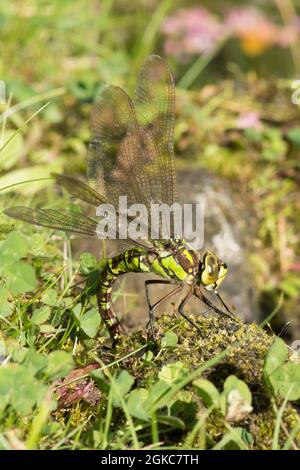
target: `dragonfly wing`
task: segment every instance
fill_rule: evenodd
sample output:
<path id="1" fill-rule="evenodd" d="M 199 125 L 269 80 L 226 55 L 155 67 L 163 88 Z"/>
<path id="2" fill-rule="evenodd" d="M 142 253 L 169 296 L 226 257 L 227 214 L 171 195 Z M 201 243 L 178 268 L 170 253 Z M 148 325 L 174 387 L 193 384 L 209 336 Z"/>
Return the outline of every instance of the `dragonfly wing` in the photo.
<path id="1" fill-rule="evenodd" d="M 100 95 L 100 99 L 93 109 L 91 120 L 92 135 L 90 145 L 88 165 L 88 174 L 89 184 L 99 193 L 104 195 L 115 207 L 119 207 L 119 196 L 127 196 L 128 206 L 137 203 L 144 205 L 150 215 L 152 202 L 164 203 L 171 205 L 177 198 L 177 191 L 174 160 L 173 141 L 175 94 L 173 77 L 167 64 L 159 56 L 151 56 L 143 66 L 139 75 L 136 94 L 134 102 L 121 88 L 110 86 L 105 87 Z M 150 217 L 148 217 L 148 235 L 151 239 Z M 171 236 L 173 235 L 171 222 Z"/>
<path id="2" fill-rule="evenodd" d="M 101 225 L 99 225 L 100 217 L 96 220 L 90 217 L 69 210 L 51 209 L 34 209 L 22 206 L 17 206 L 6 209 L 4 212 L 7 216 L 24 221 L 31 224 L 68 232 L 101 239 L 107 239 L 107 233 Z M 147 240 L 141 239 L 135 240 L 128 238 L 128 240 L 118 240 L 122 243 L 133 245 L 149 249 L 152 248 L 151 243 Z M 119 238 L 118 227 L 116 227 L 117 234 L 116 238 Z"/>
<path id="3" fill-rule="evenodd" d="M 107 199 L 90 186 L 82 181 L 67 175 L 59 174 L 52 174 L 58 184 L 62 187 L 67 190 L 69 194 L 87 203 L 97 207 L 99 205 L 104 203 L 108 203 Z"/>
<path id="4" fill-rule="evenodd" d="M 175 99 L 175 86 L 172 73 L 167 63 L 160 56 L 152 55 L 145 62 L 140 71 L 137 82 L 134 102 L 139 126 L 146 135 L 148 140 L 150 139 L 154 142 L 156 149 L 156 178 L 151 181 L 158 199 L 162 202 L 170 205 L 177 200 L 177 187 L 175 167 L 174 144 Z"/>
<path id="5" fill-rule="evenodd" d="M 141 137 L 132 100 L 120 87 L 106 86 L 102 92 L 98 101 L 93 109 L 91 117 L 91 139 L 89 147 L 88 170 L 88 176 L 89 184 L 99 193 L 104 195 L 115 207 L 119 207 L 119 196 L 127 196 L 127 204 L 141 203 L 148 204 L 152 197 L 150 190 L 149 176 L 145 171 L 145 164 L 146 152 Z"/>
<path id="6" fill-rule="evenodd" d="M 96 236 L 97 222 L 91 218 L 68 210 L 52 209 L 35 209 L 19 206 L 9 208 L 4 211 L 5 214 L 13 218 L 18 219 L 33 224 L 73 233 L 76 233 L 92 237 Z"/>

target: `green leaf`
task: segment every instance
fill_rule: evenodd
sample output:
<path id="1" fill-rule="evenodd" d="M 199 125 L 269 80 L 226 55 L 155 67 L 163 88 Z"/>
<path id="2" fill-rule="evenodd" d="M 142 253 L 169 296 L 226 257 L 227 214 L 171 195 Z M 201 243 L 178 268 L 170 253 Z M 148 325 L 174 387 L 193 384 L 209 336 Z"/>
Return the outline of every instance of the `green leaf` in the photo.
<path id="1" fill-rule="evenodd" d="M 50 353 L 48 357 L 48 365 L 45 371 L 46 376 L 54 380 L 66 376 L 70 372 L 73 367 L 73 359 L 70 353 L 63 351 L 55 351 Z"/>
<path id="2" fill-rule="evenodd" d="M 299 276 L 292 274 L 293 275 L 289 275 L 280 283 L 280 287 L 283 292 L 288 296 L 295 299 L 299 296 L 300 284 L 300 280 Z"/>
<path id="3" fill-rule="evenodd" d="M 168 403 L 165 398 L 166 394 L 170 389 L 171 388 L 169 384 L 163 380 L 160 380 L 157 382 L 150 388 L 149 393 L 148 399 L 146 405 L 147 412 L 150 414 L 154 411 L 165 406 L 167 406 Z"/>
<path id="4" fill-rule="evenodd" d="M 152 362 L 154 356 L 152 351 L 150 350 L 147 351 L 143 354 L 142 359 L 147 363 L 151 363 L 151 360 Z"/>
<path id="5" fill-rule="evenodd" d="M 263 369 L 265 377 L 268 378 L 275 370 L 286 362 L 288 358 L 288 350 L 286 345 L 284 341 L 279 338 L 275 338 L 275 339 L 266 356 Z"/>
<path id="6" fill-rule="evenodd" d="M 156 417 L 158 422 L 165 425 L 172 427 L 172 428 L 184 430 L 186 427 L 184 421 L 179 418 L 174 416 L 170 416 L 157 414 Z"/>
<path id="7" fill-rule="evenodd" d="M 148 390 L 143 388 L 139 388 L 131 391 L 128 397 L 127 403 L 127 407 L 129 412 L 131 416 L 135 417 L 144 421 L 149 421 L 150 416 L 146 410 L 146 405 L 149 394 Z"/>
<path id="8" fill-rule="evenodd" d="M 19 363 L 23 362 L 26 357 L 28 353 L 28 348 L 27 348 L 23 346 L 19 343 L 18 342 L 14 342 L 12 343 L 8 343 L 7 346 L 8 353 L 11 355 L 12 360 L 18 363 Z"/>
<path id="9" fill-rule="evenodd" d="M 158 375 L 160 380 L 162 380 L 168 384 L 171 385 L 176 382 L 180 380 L 185 376 L 188 374 L 189 370 L 187 366 L 183 363 L 179 361 L 176 362 L 164 365 Z"/>
<path id="10" fill-rule="evenodd" d="M 2 396 L 1 396 L 1 392 L 0 394 L 0 399 L 1 397 L 0 403 L 0 413 L 2 414 L 4 411 L 6 407 L 9 403 L 10 401 L 10 397 L 8 393 L 6 395 Z M 1 377 L 0 379 L 1 381 Z"/>
<path id="11" fill-rule="evenodd" d="M 97 260 L 95 256 L 88 252 L 85 252 L 81 254 L 79 262 L 79 270 L 81 274 L 86 275 L 90 274 L 90 273 L 95 271 L 99 268 Z"/>
<path id="12" fill-rule="evenodd" d="M 72 311 L 74 314 L 77 320 L 80 320 L 80 317 L 82 309 L 82 305 L 81 303 L 77 303 L 72 310 Z"/>
<path id="13" fill-rule="evenodd" d="M 56 331 L 54 326 L 49 324 L 43 324 L 39 326 L 39 329 L 40 333 L 47 334 L 51 333 L 55 333 L 55 331 Z"/>
<path id="14" fill-rule="evenodd" d="M 263 134 L 264 138 L 262 142 L 262 147 L 261 158 L 266 160 L 270 162 L 276 162 L 283 157 L 287 149 L 287 143 L 283 140 L 281 130 L 271 127 L 273 128 L 269 127 L 264 130 Z"/>
<path id="15" fill-rule="evenodd" d="M 48 306 L 44 306 L 40 308 L 36 310 L 35 310 L 31 318 L 31 322 L 36 325 L 40 325 L 46 322 L 48 319 L 51 313 L 50 307 Z"/>
<path id="16" fill-rule="evenodd" d="M 1 289 L 0 287 L 0 317 L 2 317 L 4 318 L 9 316 L 12 312 L 14 308 L 14 307 L 13 303 L 8 302 L 7 299 L 9 292 L 10 291 L 6 288 L 2 287 Z"/>
<path id="17" fill-rule="evenodd" d="M 162 338 L 161 343 L 161 347 L 164 348 L 173 348 L 177 345 L 178 341 L 178 339 L 177 335 L 172 332 L 167 332 Z"/>
<path id="18" fill-rule="evenodd" d="M 253 440 L 252 436 L 249 432 L 244 429 L 239 427 L 235 427 L 224 435 L 220 441 L 213 447 L 213 450 L 222 450 L 220 449 L 229 450 L 244 450 Z"/>
<path id="19" fill-rule="evenodd" d="M 130 390 L 135 380 L 134 377 L 125 370 L 122 370 L 121 372 L 115 381 L 114 385 L 112 386 L 113 402 L 114 406 L 119 407 L 121 406 L 121 404 L 119 396 L 124 397 Z"/>
<path id="20" fill-rule="evenodd" d="M 39 372 L 46 368 L 48 364 L 48 358 L 42 354 L 37 352 L 33 350 L 29 350 L 22 364 L 29 370 L 32 375 L 36 375 Z"/>
<path id="21" fill-rule="evenodd" d="M 227 420 L 232 421 L 238 421 L 245 418 L 252 410 L 252 396 L 247 384 L 233 375 L 230 375 L 226 380 L 224 384 L 224 388 L 220 398 L 221 409 Z"/>
<path id="22" fill-rule="evenodd" d="M 22 365 L 14 365 L 14 367 L 6 367 L 0 368 L 0 406 L 2 410 L 8 405 L 12 406 L 18 414 L 25 416 L 31 413 L 34 406 L 40 403 L 46 392 L 46 387 L 37 381 L 29 369 Z"/>
<path id="23" fill-rule="evenodd" d="M 32 291 L 36 288 L 37 282 L 35 271 L 33 267 L 25 262 L 20 261 L 10 265 L 7 269 L 6 276 L 6 281 L 8 289 L 14 294 L 18 294 L 19 293 Z"/>
<path id="24" fill-rule="evenodd" d="M 19 260 L 27 254 L 29 246 L 27 241 L 23 235 L 16 231 L 11 231 L 8 235 L 1 247 L 1 255 L 0 253 L 1 264 L 4 264 L 5 266 L 9 266 Z"/>
<path id="25" fill-rule="evenodd" d="M 263 139 L 263 133 L 255 128 L 253 127 L 249 127 L 251 128 L 247 128 L 244 130 L 244 134 L 249 141 L 256 144 L 261 142 Z"/>
<path id="26" fill-rule="evenodd" d="M 0 304 L 2 304 L 2 303 L 7 301 L 7 296 L 8 298 L 9 293 L 8 289 L 4 287 L 0 287 Z"/>
<path id="27" fill-rule="evenodd" d="M 95 381 L 98 387 L 101 391 L 107 395 L 108 395 L 110 388 L 110 386 L 107 379 L 104 374 L 102 370 L 97 369 L 97 370 L 92 371 L 91 374 L 92 377 Z"/>
<path id="28" fill-rule="evenodd" d="M 19 414 L 23 416 L 28 415 L 36 404 L 40 403 L 44 396 L 46 392 L 47 388 L 39 382 L 28 372 L 27 368 L 23 367 L 19 367 L 16 371 L 15 376 L 15 381 L 14 388 L 12 392 L 11 403 L 14 408 Z"/>
<path id="29" fill-rule="evenodd" d="M 12 311 L 13 313 L 14 306 L 13 304 L 8 302 L 5 302 L 0 305 L 0 317 L 5 318 L 11 315 Z"/>
<path id="30" fill-rule="evenodd" d="M 220 395 L 216 387 L 209 381 L 205 379 L 198 379 L 193 382 L 193 384 L 196 388 L 197 389 L 197 393 L 200 395 L 203 400 L 205 405 L 210 407 L 211 406 L 218 408 L 220 403 Z"/>
<path id="31" fill-rule="evenodd" d="M 300 147 L 300 127 L 294 127 L 287 132 L 287 136 L 288 140 L 289 140 L 294 144 L 299 147 Z"/>
<path id="32" fill-rule="evenodd" d="M 42 294 L 41 299 L 43 303 L 49 306 L 56 306 L 57 304 L 57 292 L 55 289 L 51 288 L 49 288 Z"/>
<path id="33" fill-rule="evenodd" d="M 298 400 L 300 397 L 300 365 L 292 363 L 286 363 L 275 370 L 269 377 L 270 383 L 276 395 L 278 394 L 284 398 L 288 397 L 288 400 Z"/>
<path id="34" fill-rule="evenodd" d="M 62 162 L 59 161 L 59 159 L 54 159 L 52 162 L 46 165 L 32 165 L 11 171 L 6 173 L 0 177 L 0 187 L 3 188 L 10 185 L 25 182 L 23 181 L 29 180 L 47 178 L 48 180 L 50 172 L 59 173 L 62 171 Z M 49 180 L 45 181 L 41 181 L 34 184 L 22 184 L 18 185 L 13 189 L 17 192 L 24 195 L 31 195 L 40 191 L 44 188 L 48 187 L 53 183 Z"/>
<path id="35" fill-rule="evenodd" d="M 1 367 L 0 370 L 0 393 L 1 401 L 4 396 L 11 393 L 14 383 L 14 373 L 13 373 L 11 368 L 7 367 Z"/>
<path id="36" fill-rule="evenodd" d="M 224 393 L 227 395 L 233 390 L 238 390 L 243 398 L 248 402 L 251 403 L 252 399 L 251 393 L 249 389 L 247 384 L 243 381 L 239 379 L 235 376 L 234 375 L 230 375 L 226 380 L 224 384 L 224 389 L 222 393 Z"/>
<path id="37" fill-rule="evenodd" d="M 89 310 L 79 319 L 80 325 L 80 327 L 85 334 L 91 338 L 94 338 L 98 332 L 101 321 L 101 320 L 98 309 L 94 308 L 93 308 Z"/>
<path id="38" fill-rule="evenodd" d="M 0 166 L 1 170 L 8 170 L 14 166 L 18 161 L 22 153 L 23 147 L 24 146 L 23 142 L 23 138 L 21 133 L 17 133 L 13 130 L 9 129 L 5 129 L 1 143 L 1 147 L 5 146 L 1 151 Z"/>
<path id="39" fill-rule="evenodd" d="M 98 309 L 94 308 L 91 309 L 87 312 L 83 314 L 82 311 L 82 306 L 80 302 L 72 310 L 77 320 L 78 325 L 85 334 L 91 338 L 95 337 L 98 331 L 101 321 Z"/>

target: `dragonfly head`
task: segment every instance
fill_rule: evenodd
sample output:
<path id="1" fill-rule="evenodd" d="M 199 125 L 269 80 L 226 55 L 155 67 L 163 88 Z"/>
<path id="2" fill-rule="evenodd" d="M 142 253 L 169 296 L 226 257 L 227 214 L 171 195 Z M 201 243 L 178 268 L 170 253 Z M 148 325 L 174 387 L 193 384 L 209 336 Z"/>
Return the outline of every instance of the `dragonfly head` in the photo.
<path id="1" fill-rule="evenodd" d="M 224 279 L 227 273 L 228 269 L 226 263 L 222 262 L 214 253 L 210 252 L 206 252 L 203 257 L 203 260 L 199 262 L 199 267 L 198 284 L 202 284 L 206 290 L 212 290 L 216 291 Z"/>

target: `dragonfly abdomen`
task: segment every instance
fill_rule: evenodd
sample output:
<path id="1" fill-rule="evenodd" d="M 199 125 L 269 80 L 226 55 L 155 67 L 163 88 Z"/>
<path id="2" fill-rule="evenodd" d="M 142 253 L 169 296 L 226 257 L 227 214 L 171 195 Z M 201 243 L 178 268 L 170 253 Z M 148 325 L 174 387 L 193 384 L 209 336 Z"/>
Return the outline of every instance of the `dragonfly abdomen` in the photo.
<path id="1" fill-rule="evenodd" d="M 149 253 L 145 250 L 136 248 L 125 251 L 121 254 L 107 260 L 106 264 L 102 268 L 97 296 L 99 311 L 102 319 L 107 327 L 111 337 L 115 341 L 122 333 L 121 328 L 112 305 L 112 291 L 115 280 L 121 275 L 131 272 L 142 272 L 147 273 L 151 271 L 148 257 Z"/>
<path id="2" fill-rule="evenodd" d="M 127 250 L 116 256 L 107 260 L 102 269 L 97 297 L 100 314 L 102 319 L 106 325 L 113 340 L 115 340 L 123 333 L 112 305 L 112 291 L 115 280 L 120 276 L 129 272 L 144 273 L 153 273 L 158 275 L 163 278 L 189 284 L 192 284 L 194 277 L 194 272 L 197 261 L 194 254 L 189 251 L 185 246 L 181 246 L 176 250 L 176 254 L 172 251 L 150 252 L 140 248 L 135 248 Z"/>

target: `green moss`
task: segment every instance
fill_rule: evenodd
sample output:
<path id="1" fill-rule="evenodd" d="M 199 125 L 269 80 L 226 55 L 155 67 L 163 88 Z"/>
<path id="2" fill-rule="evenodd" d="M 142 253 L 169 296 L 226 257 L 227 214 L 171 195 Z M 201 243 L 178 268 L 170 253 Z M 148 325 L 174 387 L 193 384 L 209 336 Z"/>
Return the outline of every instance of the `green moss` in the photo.
<path id="1" fill-rule="evenodd" d="M 159 371 L 163 365 L 177 361 L 184 362 L 192 371 L 231 345 L 231 349 L 225 358 L 206 371 L 203 377 L 208 379 L 221 391 L 225 380 L 229 375 L 233 374 L 247 383 L 251 391 L 253 399 L 253 411 L 242 421 L 229 425 L 242 427 L 251 433 L 253 437 L 253 449 L 271 449 L 276 418 L 276 414 L 273 409 L 273 404 L 267 392 L 263 378 L 263 365 L 266 354 L 274 339 L 273 335 L 268 334 L 255 324 L 246 325 L 241 323 L 237 323 L 227 318 L 214 315 L 202 316 L 193 319 L 201 329 L 200 333 L 191 328 L 186 322 L 166 316 L 158 320 L 156 324 L 158 337 L 171 329 L 178 337 L 178 343 L 176 347 L 161 350 L 153 345 L 148 347 L 153 351 L 154 356 L 152 362 L 147 362 L 143 359 L 144 351 L 130 357 L 123 364 L 136 378 L 136 387 L 146 387 L 157 380 Z M 223 416 L 217 410 L 209 415 L 206 424 L 207 442 L 218 442 L 226 431 L 226 422 Z M 116 349 L 116 359 L 120 359 L 125 355 L 139 348 L 146 343 L 145 333 L 138 331 L 123 339 Z M 280 445 L 284 444 L 290 432 L 297 422 L 297 408 L 292 404 L 288 404 L 283 417 L 279 440 Z M 190 384 L 187 388 L 192 392 L 197 408 L 198 417 L 203 412 L 204 405 Z M 298 446 L 300 441 L 300 433 L 295 440 Z"/>

